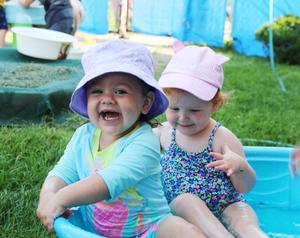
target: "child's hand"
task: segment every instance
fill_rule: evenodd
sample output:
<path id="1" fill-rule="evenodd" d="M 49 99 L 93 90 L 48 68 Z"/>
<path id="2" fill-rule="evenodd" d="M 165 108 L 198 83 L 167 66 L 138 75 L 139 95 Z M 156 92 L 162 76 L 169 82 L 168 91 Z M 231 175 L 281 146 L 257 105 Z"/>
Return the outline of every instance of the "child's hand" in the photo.
<path id="1" fill-rule="evenodd" d="M 300 144 L 297 144 L 291 155 L 290 167 L 290 171 L 292 176 L 296 176 L 298 174 L 299 176 L 300 168 Z"/>
<path id="2" fill-rule="evenodd" d="M 213 162 L 212 162 L 207 165 L 207 167 L 213 167 L 216 169 L 225 171 L 226 175 L 229 176 L 238 171 L 241 171 L 243 163 L 244 163 L 244 159 L 239 155 L 230 150 L 230 149 L 227 145 L 223 145 L 221 149 L 221 153 L 211 152 L 210 154 L 217 160 Z"/>
<path id="3" fill-rule="evenodd" d="M 65 213 L 68 217 L 69 213 L 68 210 L 64 208 L 60 202 L 55 195 L 52 195 L 49 199 L 47 203 L 39 203 L 39 205 L 37 211 L 37 215 L 39 218 L 42 224 L 46 226 L 49 231 L 52 232 L 54 231 L 53 228 L 54 219 L 59 216 Z"/>

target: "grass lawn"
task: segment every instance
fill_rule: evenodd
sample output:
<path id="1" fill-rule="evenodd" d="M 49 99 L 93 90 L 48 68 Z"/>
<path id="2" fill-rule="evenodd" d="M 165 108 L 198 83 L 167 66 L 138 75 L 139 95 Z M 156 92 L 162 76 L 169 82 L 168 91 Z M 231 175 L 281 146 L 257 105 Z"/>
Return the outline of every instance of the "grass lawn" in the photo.
<path id="1" fill-rule="evenodd" d="M 277 71 L 283 80 L 288 92 L 281 91 L 278 83 L 272 73 L 267 59 L 248 57 L 239 55 L 231 51 L 222 51 L 232 59 L 224 65 L 225 79 L 223 90 L 232 92 L 229 103 L 214 115 L 215 119 L 233 131 L 243 141 L 244 145 L 294 145 L 300 138 L 300 131 L 299 127 L 300 117 L 300 66 L 277 65 Z M 0 127 L 0 217 L 0 223 L 1 237 L 51 237 L 45 228 L 41 226 L 35 215 L 35 211 L 40 187 L 47 173 L 60 157 L 75 128 L 81 125 L 84 121 L 71 113 L 69 118 L 62 123 L 47 122 L 36 125 L 27 123 L 23 124 Z M 164 65 L 157 67 L 156 77 L 159 76 Z M 158 120 L 164 120 L 165 116 L 160 116 Z"/>

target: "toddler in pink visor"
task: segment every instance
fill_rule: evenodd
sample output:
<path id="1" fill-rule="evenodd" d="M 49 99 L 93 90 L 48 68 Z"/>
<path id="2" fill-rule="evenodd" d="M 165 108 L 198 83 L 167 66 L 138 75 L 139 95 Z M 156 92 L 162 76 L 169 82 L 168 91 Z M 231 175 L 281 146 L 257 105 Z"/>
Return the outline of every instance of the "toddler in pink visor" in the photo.
<path id="1" fill-rule="evenodd" d="M 227 95 L 221 91 L 224 78 L 222 65 L 230 58 L 216 53 L 210 47 L 185 46 L 180 42 L 174 42 L 174 54 L 159 80 L 159 84 L 163 89 L 169 100 L 169 105 L 166 112 L 167 121 L 153 130 L 159 139 L 163 153 L 161 161 L 163 186 L 166 197 L 170 205 L 172 213 L 181 217 L 200 228 L 207 237 L 252 237 L 267 237 L 266 233 L 260 230 L 255 212 L 245 201 L 242 194 L 249 191 L 255 184 L 256 176 L 254 171 L 245 158 L 242 145 L 238 139 L 231 131 L 214 120 L 212 116 L 225 102 Z"/>

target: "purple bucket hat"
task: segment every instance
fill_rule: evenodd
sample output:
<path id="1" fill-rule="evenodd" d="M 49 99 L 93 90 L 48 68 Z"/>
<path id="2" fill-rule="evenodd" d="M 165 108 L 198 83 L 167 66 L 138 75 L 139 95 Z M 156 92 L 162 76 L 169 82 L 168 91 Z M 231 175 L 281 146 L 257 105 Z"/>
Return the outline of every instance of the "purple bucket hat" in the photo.
<path id="1" fill-rule="evenodd" d="M 168 106 L 168 99 L 159 86 L 154 77 L 153 61 L 151 53 L 146 47 L 140 44 L 130 42 L 123 40 L 113 39 L 115 40 L 109 40 L 103 43 L 97 45 L 87 51 L 83 56 L 81 61 L 85 75 L 78 84 L 71 97 L 70 108 L 76 113 L 88 119 L 87 107 L 86 88 L 86 84 L 93 79 L 107 73 L 118 72 L 127 73 L 136 76 L 154 89 L 155 93 L 155 100 L 149 112 L 145 115 L 147 119 L 151 119 L 165 111 Z"/>
<path id="2" fill-rule="evenodd" d="M 205 101 L 210 101 L 215 96 L 217 92 L 222 86 L 224 79 L 222 64 L 229 60 L 229 58 L 225 56 L 215 53 L 210 47 L 188 46 L 184 46 L 182 42 L 176 41 L 173 46 L 174 50 L 174 54 L 169 63 L 163 72 L 159 80 L 159 85 L 163 88 L 176 88 L 184 90 Z"/>

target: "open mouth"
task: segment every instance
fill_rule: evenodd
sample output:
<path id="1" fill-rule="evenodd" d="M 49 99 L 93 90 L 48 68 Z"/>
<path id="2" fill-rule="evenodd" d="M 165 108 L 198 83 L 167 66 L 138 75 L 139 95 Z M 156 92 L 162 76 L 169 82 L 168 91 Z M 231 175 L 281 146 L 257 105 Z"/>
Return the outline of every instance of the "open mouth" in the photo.
<path id="1" fill-rule="evenodd" d="M 100 111 L 100 115 L 104 120 L 108 121 L 111 121 L 116 120 L 120 118 L 120 113 L 113 111 L 102 111 L 101 113 Z"/>

